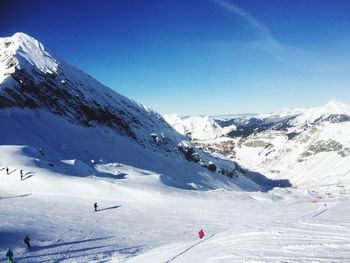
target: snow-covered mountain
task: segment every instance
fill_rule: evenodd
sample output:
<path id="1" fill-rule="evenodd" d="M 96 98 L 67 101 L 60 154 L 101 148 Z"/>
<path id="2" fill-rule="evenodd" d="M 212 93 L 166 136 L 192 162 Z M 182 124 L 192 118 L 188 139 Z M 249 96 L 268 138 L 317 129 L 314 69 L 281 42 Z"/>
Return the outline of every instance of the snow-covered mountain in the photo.
<path id="1" fill-rule="evenodd" d="M 146 143 L 149 138 L 149 131 L 154 130 L 175 141 L 182 140 L 165 122 L 159 114 L 111 90 L 83 72 L 55 57 L 39 42 L 33 38 L 23 33 L 17 33 L 11 37 L 0 39 L 0 59 L 1 63 L 0 70 L 0 93 L 0 108 L 43 109 L 57 115 L 61 115 L 73 123 L 91 127 L 101 124 L 115 130 L 118 134 L 125 135 L 142 143 Z"/>
<path id="2" fill-rule="evenodd" d="M 306 109 L 301 108 L 290 110 L 291 109 L 286 109 L 280 112 L 275 113 L 271 114 L 262 114 L 257 116 L 261 119 L 283 119 L 295 117 L 290 123 L 294 126 L 299 126 L 316 124 L 317 122 L 328 121 L 335 122 L 339 122 L 343 120 L 349 120 L 350 112 L 350 106 L 344 103 L 334 100 L 330 100 L 327 104 L 323 106 Z"/>
<path id="3" fill-rule="evenodd" d="M 54 164 L 57 171 L 62 172 L 66 166 L 61 160 L 77 160 L 89 168 L 91 160 L 103 162 L 119 162 L 160 174 L 162 182 L 172 186 L 191 189 L 207 189 L 219 187 L 259 187 L 248 179 L 243 176 L 239 179 L 230 179 L 218 172 L 225 171 L 225 175 L 243 175 L 241 169 L 232 161 L 212 156 L 197 149 L 185 137 L 174 130 L 158 113 L 115 92 L 90 76 L 53 55 L 37 40 L 23 33 L 17 33 L 10 37 L 0 39 L 0 119 L 3 124 L 0 133 L 0 145 L 23 145 L 44 151 L 45 155 L 40 158 L 39 164 L 49 163 Z M 3 164 L 9 165 L 11 160 L 0 160 Z M 30 149 L 30 157 L 37 156 Z"/>
<path id="4" fill-rule="evenodd" d="M 332 100 L 324 106 L 307 109 L 284 110 L 276 113 L 230 118 L 213 118 L 209 121 L 216 123 L 217 129 L 234 126 L 237 128 L 224 135 L 220 136 L 213 140 L 193 140 L 194 145 L 210 152 L 218 152 L 225 155 L 250 169 L 261 172 L 271 178 L 284 178 L 290 180 L 293 185 L 301 187 L 314 187 L 326 184 L 335 185 L 340 182 L 349 182 L 350 175 L 350 106 L 344 103 Z M 191 134 L 191 128 L 186 131 Z M 176 124 L 181 127 L 181 122 Z M 198 127 L 194 127 L 195 132 Z"/>
<path id="5" fill-rule="evenodd" d="M 221 127 L 214 119 L 207 116 L 199 116 L 181 117 L 176 114 L 168 114 L 163 116 L 166 121 L 170 124 L 180 133 L 193 140 L 209 140 L 216 139 L 222 137 L 226 135 L 230 132 L 237 129 L 235 125 L 230 125 L 225 127 Z"/>

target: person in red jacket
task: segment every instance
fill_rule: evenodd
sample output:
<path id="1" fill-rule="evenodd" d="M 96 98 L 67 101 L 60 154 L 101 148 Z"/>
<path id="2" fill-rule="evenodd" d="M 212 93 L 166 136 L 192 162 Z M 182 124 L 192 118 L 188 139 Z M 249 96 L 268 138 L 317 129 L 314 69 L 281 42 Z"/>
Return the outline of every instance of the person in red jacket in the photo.
<path id="1" fill-rule="evenodd" d="M 200 239 L 202 239 L 205 235 L 203 229 L 201 229 L 198 233 Z"/>

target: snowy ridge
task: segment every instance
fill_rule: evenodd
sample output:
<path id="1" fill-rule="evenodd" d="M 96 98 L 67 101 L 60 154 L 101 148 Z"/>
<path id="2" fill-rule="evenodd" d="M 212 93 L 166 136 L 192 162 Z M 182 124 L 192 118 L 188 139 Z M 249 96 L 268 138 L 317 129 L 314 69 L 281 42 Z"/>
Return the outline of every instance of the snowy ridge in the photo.
<path id="1" fill-rule="evenodd" d="M 293 125 L 301 125 L 313 123 L 316 120 L 324 116 L 335 115 L 346 115 L 350 116 L 350 106 L 342 102 L 334 100 L 331 100 L 323 106 L 304 109 L 300 108 L 296 109 L 285 109 L 280 112 L 269 114 L 260 114 L 256 117 L 263 119 L 282 118 L 286 118 L 295 116 L 296 117 L 293 121 Z"/>
<path id="2" fill-rule="evenodd" d="M 231 131 L 236 129 L 235 124 L 227 127 L 221 127 L 215 120 L 210 117 L 206 116 L 202 117 L 198 116 L 193 116 L 185 118 L 182 118 L 175 114 L 170 114 L 163 116 L 167 122 L 171 125 L 180 133 L 189 137 L 193 139 L 202 140 L 210 140 L 218 138 L 224 136 Z"/>
<path id="3" fill-rule="evenodd" d="M 39 41 L 23 33 L 15 33 L 12 37 L 4 38 L 0 38 L 0 51 L 1 49 L 0 58 L 0 84 L 8 77 L 15 72 L 15 68 L 20 69 L 27 70 L 34 66 L 36 68 L 41 72 L 45 74 L 52 74 L 57 73 L 58 69 L 58 61 L 55 60 Z"/>
<path id="4" fill-rule="evenodd" d="M 72 122 L 82 124 L 86 126 L 94 126 L 98 123 L 113 128 L 119 133 L 132 137 L 140 142 L 145 141 L 150 135 L 148 131 L 157 133 L 161 136 L 166 136 L 178 143 L 182 140 L 164 120 L 159 114 L 109 89 L 88 75 L 61 60 L 56 58 L 46 50 L 42 44 L 33 38 L 22 33 L 18 33 L 11 37 L 1 39 L 0 60 L 1 69 L 0 73 L 2 79 L 7 81 L 0 84 L 0 108 L 21 107 L 19 108 L 45 109 L 55 114 L 63 115 Z"/>
<path id="5" fill-rule="evenodd" d="M 24 64 L 28 63 L 32 66 L 34 66 L 42 72 L 52 74 L 58 72 L 58 63 L 44 47 L 40 42 L 33 38 L 23 33 L 15 33 L 12 37 L 6 38 L 1 38 L 0 41 L 1 49 L 6 48 L 6 53 L 13 56 L 16 60 L 17 64 L 20 68 L 27 66 Z"/>
<path id="6" fill-rule="evenodd" d="M 350 106 L 344 103 L 333 100 L 328 102 L 325 106 L 321 107 L 312 108 L 307 110 L 305 110 L 295 119 L 295 123 L 296 125 L 306 123 L 311 123 L 315 121 L 323 116 L 336 115 L 345 115 L 350 116 Z"/>
<path id="7" fill-rule="evenodd" d="M 44 48 L 42 44 L 33 38 L 22 33 L 18 33 L 11 37 L 1 39 L 1 47 L 0 51 L 1 63 L 3 69 L 0 73 L 3 79 L 11 79 L 4 83 L 0 84 L 1 95 L 0 102 L 0 107 L 44 108 L 55 114 L 59 114 L 66 115 L 70 120 L 88 125 L 93 125 L 93 122 L 100 121 L 105 118 L 104 124 L 115 127 L 121 132 L 135 137 L 135 132 L 142 132 L 141 127 L 150 128 L 151 123 L 139 123 L 137 118 L 129 119 L 128 116 L 134 116 L 144 120 L 152 119 L 152 125 L 160 122 L 161 116 L 154 112 L 149 110 L 142 106 L 111 90 L 81 71 L 54 57 Z M 164 124 L 159 130 L 165 133 L 172 133 L 171 129 Z M 129 127 L 129 123 L 134 126 L 139 129 L 133 129 Z M 16 93 L 10 91 L 16 89 Z"/>

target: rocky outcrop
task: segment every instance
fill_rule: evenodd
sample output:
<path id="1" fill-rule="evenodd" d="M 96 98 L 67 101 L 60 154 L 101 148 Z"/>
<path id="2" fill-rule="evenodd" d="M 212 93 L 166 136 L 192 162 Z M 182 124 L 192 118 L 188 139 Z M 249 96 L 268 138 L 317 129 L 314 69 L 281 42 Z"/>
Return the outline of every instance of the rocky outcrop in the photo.
<path id="1" fill-rule="evenodd" d="M 329 140 L 325 141 L 318 141 L 310 146 L 307 150 L 307 151 L 302 154 L 302 157 L 307 157 L 323 152 L 335 152 L 340 155 L 340 156 L 345 157 L 350 155 L 350 148 L 344 146 L 340 143 L 334 140 Z"/>

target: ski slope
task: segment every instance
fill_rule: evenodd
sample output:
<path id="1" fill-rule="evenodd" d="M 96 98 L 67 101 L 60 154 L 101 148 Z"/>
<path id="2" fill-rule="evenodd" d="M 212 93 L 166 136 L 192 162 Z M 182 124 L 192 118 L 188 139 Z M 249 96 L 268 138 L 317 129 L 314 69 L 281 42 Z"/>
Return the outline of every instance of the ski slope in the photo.
<path id="1" fill-rule="evenodd" d="M 255 191 L 229 190 L 220 189 L 203 191 L 187 190 L 168 186 L 160 180 L 160 175 L 151 171 L 120 163 L 100 163 L 94 165 L 95 174 L 87 175 L 86 167 L 77 161 L 66 161 L 65 173 L 56 171 L 37 163 L 38 158 L 32 157 L 35 149 L 21 146 L 0 146 L 1 158 L 9 168 L 10 175 L 6 174 L 4 166 L 0 168 L 0 256 L 4 257 L 7 247 L 11 247 L 15 255 L 14 262 L 201 262 L 348 262 L 350 251 L 350 223 L 348 217 L 350 210 L 349 186 L 345 185 L 340 189 L 322 189 L 317 193 L 292 188 L 286 189 L 277 188 L 267 193 Z M 22 245 L 22 240 L 27 233 L 32 240 L 33 248 L 29 251 Z M 199 240 L 197 233 L 202 227 L 206 233 L 205 239 Z M 93 212 L 93 202 L 98 202 L 99 212 Z M 24 170 L 25 178 L 21 182 L 19 174 L 20 169 Z M 332 191 L 333 196 L 328 196 L 328 191 Z"/>

